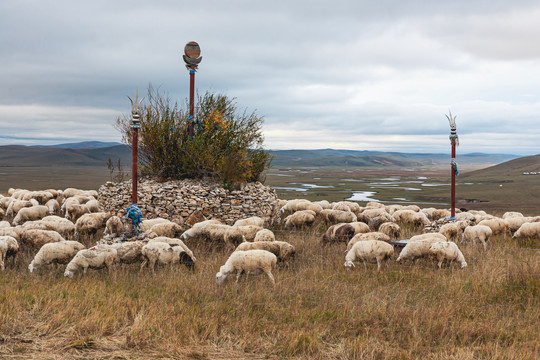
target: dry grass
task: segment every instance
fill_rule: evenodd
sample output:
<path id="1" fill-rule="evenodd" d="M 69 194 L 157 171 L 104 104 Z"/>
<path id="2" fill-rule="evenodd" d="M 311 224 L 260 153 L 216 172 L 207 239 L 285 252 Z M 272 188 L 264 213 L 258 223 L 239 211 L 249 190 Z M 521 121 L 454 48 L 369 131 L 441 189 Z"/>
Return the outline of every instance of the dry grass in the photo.
<path id="1" fill-rule="evenodd" d="M 17 268 L 0 273 L 0 359 L 48 358 L 53 359 L 127 359 L 160 358 L 211 359 L 248 358 L 353 359 L 532 359 L 540 358 L 540 251 L 513 249 L 523 246 L 509 238 L 495 237 L 487 252 L 478 247 L 463 247 L 469 267 L 461 271 L 456 265 L 439 271 L 431 261 L 400 265 L 393 261 L 378 274 L 374 265 L 349 271 L 344 268 L 344 244 L 321 247 L 315 231 L 295 233 L 276 230 L 276 236 L 297 246 L 298 254 L 294 264 L 275 269 L 276 284 L 273 288 L 265 276 L 253 276 L 237 284 L 229 278 L 221 289 L 215 283 L 215 274 L 228 256 L 228 252 L 194 244 L 190 244 L 200 262 L 193 274 L 184 268 L 162 268 L 154 274 L 138 272 L 137 266 L 121 268 L 111 275 L 101 271 L 89 271 L 88 276 L 67 280 L 62 277 L 63 266 L 32 277 L 26 269 L 31 254 L 21 257 Z M 539 249 L 539 241 L 531 241 L 527 246 Z"/>

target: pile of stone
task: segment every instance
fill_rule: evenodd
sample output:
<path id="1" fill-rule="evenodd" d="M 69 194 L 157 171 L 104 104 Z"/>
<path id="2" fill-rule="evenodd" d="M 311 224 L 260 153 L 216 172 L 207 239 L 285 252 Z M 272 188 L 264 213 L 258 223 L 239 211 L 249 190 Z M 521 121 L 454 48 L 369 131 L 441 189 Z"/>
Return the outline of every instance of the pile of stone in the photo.
<path id="1" fill-rule="evenodd" d="M 206 219 L 218 219 L 226 224 L 232 224 L 239 219 L 255 216 L 271 219 L 278 213 L 277 196 L 275 190 L 258 182 L 245 184 L 238 190 L 228 190 L 215 183 L 196 180 L 184 180 L 161 182 L 151 179 L 142 179 L 138 185 L 138 205 L 145 219 L 160 217 L 179 222 L 188 222 L 190 216 L 202 216 Z M 105 211 L 109 211 L 118 216 L 125 216 L 126 208 L 131 205 L 131 182 L 114 183 L 108 182 L 99 188 L 99 200 Z"/>

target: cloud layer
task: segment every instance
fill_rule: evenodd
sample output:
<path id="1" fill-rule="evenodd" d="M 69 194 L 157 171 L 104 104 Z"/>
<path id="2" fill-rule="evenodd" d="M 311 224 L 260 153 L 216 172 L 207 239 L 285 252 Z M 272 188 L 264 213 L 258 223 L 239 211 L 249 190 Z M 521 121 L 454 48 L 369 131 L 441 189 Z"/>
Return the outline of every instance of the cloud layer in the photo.
<path id="1" fill-rule="evenodd" d="M 540 32 L 540 5 L 534 1 L 469 1 L 435 2 L 426 0 L 408 1 L 282 1 L 261 3 L 249 1 L 144 1 L 42 2 L 5 0 L 0 6 L 0 144 L 45 144 L 87 140 L 120 141 L 120 135 L 112 126 L 117 116 L 130 111 L 128 95 L 144 91 L 150 82 L 182 103 L 188 95 L 188 75 L 181 58 L 184 44 L 195 39 L 201 46 L 203 59 L 196 77 L 198 92 L 209 90 L 225 93 L 237 99 L 239 105 L 264 116 L 266 147 L 273 149 L 298 148 L 337 148 L 425 152 L 443 152 L 449 149 L 447 112 L 456 114 L 462 152 L 502 152 L 526 155 L 538 153 L 534 134 L 540 133 L 540 91 L 536 83 L 540 77 L 540 50 L 537 45 Z"/>

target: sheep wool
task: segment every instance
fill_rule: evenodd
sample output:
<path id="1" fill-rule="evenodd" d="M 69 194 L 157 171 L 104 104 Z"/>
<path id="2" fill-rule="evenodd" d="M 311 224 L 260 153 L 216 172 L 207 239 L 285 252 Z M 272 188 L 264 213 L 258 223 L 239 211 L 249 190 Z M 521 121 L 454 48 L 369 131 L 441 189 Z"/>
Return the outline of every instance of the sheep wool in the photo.
<path id="1" fill-rule="evenodd" d="M 36 205 L 38 206 L 27 207 L 23 208 L 18 212 L 13 221 L 14 226 L 20 225 L 27 221 L 38 220 L 43 218 L 49 214 L 49 210 L 46 206 L 42 205 Z"/>
<path id="2" fill-rule="evenodd" d="M 233 226 L 245 226 L 252 225 L 260 227 L 264 227 L 264 221 L 261 217 L 255 216 L 244 219 L 240 219 L 235 222 Z"/>
<path id="3" fill-rule="evenodd" d="M 467 267 L 467 263 L 462 253 L 458 247 L 454 242 L 450 241 L 451 242 L 436 242 L 430 245 L 429 252 L 434 255 L 435 255 L 438 261 L 438 266 L 440 270 L 442 265 L 445 260 L 450 264 L 454 261 L 458 262 L 461 268 Z"/>
<path id="4" fill-rule="evenodd" d="M 185 264 L 188 269 L 192 269 L 194 266 L 194 261 L 184 250 L 181 246 L 171 246 L 164 242 L 152 242 L 143 246 L 141 250 L 144 260 L 141 266 L 141 272 L 146 265 L 154 272 L 156 263 L 162 265 L 181 264 Z"/>
<path id="5" fill-rule="evenodd" d="M 513 236 L 513 238 L 520 239 L 535 238 L 540 239 L 540 222 L 529 222 L 522 224 Z"/>
<path id="6" fill-rule="evenodd" d="M 366 233 L 361 233 L 356 235 L 348 242 L 346 251 L 350 251 L 350 250 L 354 245 L 355 244 L 360 241 L 375 240 L 383 241 L 387 242 L 390 241 L 390 237 L 387 235 L 383 233 L 379 232 L 370 232 Z"/>
<path id="7" fill-rule="evenodd" d="M 381 263 L 389 259 L 393 256 L 394 250 L 393 246 L 383 241 L 375 240 L 369 240 L 365 241 L 360 241 L 354 244 L 354 246 L 346 254 L 344 266 L 348 268 L 354 267 L 354 261 L 359 260 L 363 262 L 365 269 L 367 269 L 366 262 L 376 262 L 378 271 L 380 271 Z"/>
<path id="8" fill-rule="evenodd" d="M 255 242 L 264 241 L 276 241 L 274 233 L 270 230 L 268 229 L 262 229 L 257 232 L 253 241 Z"/>
<path id="9" fill-rule="evenodd" d="M 249 250 L 245 251 L 236 251 L 232 253 L 216 275 L 216 281 L 218 285 L 222 285 L 226 278 L 232 273 L 236 272 L 236 281 L 237 283 L 242 273 L 250 274 L 256 274 L 264 272 L 269 278 L 273 285 L 275 282 L 274 277 L 271 270 L 276 267 L 277 261 L 277 257 L 273 254 L 265 250 Z"/>
<path id="10" fill-rule="evenodd" d="M 52 243 L 48 243 L 43 245 L 34 257 L 28 268 L 31 274 L 32 273 L 45 265 L 52 264 L 68 264 L 74 256 L 81 250 L 85 249 L 84 245 L 76 241 L 71 241 L 63 241 Z"/>
<path id="11" fill-rule="evenodd" d="M 413 261 L 417 259 L 425 257 L 430 255 L 429 249 L 433 243 L 441 241 L 441 238 L 436 236 L 432 236 L 417 240 L 410 240 L 402 250 L 397 259 L 398 263 L 405 260 L 409 260 Z"/>
<path id="12" fill-rule="evenodd" d="M 112 271 L 112 266 L 119 261 L 117 254 L 117 250 L 109 246 L 98 246 L 85 250 L 80 250 L 67 265 L 64 274 L 65 277 L 71 278 L 79 271 L 82 269 L 85 275 L 88 268 L 95 269 L 99 269 L 105 267 L 107 268 L 109 273 Z"/>
<path id="13" fill-rule="evenodd" d="M 482 243 L 485 251 L 487 248 L 487 242 L 491 236 L 492 232 L 491 228 L 485 225 L 477 225 L 471 226 L 466 227 L 463 233 L 462 237 L 462 241 L 466 242 L 469 241 L 474 244 L 478 241 Z"/>

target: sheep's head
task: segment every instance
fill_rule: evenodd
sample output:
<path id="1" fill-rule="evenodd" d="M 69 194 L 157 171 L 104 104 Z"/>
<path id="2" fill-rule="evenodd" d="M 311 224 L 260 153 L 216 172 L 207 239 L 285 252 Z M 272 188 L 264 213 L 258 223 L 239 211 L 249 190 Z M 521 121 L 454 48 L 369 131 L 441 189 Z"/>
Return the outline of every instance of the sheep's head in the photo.
<path id="1" fill-rule="evenodd" d="M 35 269 L 34 265 L 33 267 L 33 262 L 29 264 L 28 268 L 31 274 L 32 273 L 33 273 Z"/>
<path id="2" fill-rule="evenodd" d="M 64 277 L 66 277 L 72 279 L 74 275 L 74 272 L 69 270 L 66 270 L 64 273 Z"/>
<path id="3" fill-rule="evenodd" d="M 467 267 L 468 263 L 467 265 L 467 262 L 463 261 L 462 263 L 461 261 L 460 267 L 463 268 Z"/>
<path id="4" fill-rule="evenodd" d="M 354 263 L 351 261 L 346 261 L 344 264 L 344 266 L 348 268 L 349 269 L 353 268 L 354 267 L 355 267 Z"/>
<path id="5" fill-rule="evenodd" d="M 220 273 L 219 271 L 216 275 L 216 281 L 218 285 L 222 285 L 225 280 L 227 276 L 227 275 L 222 273 L 220 268 Z"/>

